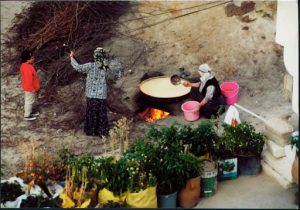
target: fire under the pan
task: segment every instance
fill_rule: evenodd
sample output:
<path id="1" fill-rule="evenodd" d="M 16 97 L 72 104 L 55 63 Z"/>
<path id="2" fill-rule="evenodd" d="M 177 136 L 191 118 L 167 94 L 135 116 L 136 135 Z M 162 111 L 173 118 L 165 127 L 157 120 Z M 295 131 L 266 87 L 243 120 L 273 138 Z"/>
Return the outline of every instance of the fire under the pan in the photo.
<path id="1" fill-rule="evenodd" d="M 170 113 L 159 109 L 153 108 L 147 107 L 149 108 L 147 108 L 141 112 L 139 114 L 140 117 L 147 122 L 154 122 L 161 119 L 167 118 L 170 114 Z"/>

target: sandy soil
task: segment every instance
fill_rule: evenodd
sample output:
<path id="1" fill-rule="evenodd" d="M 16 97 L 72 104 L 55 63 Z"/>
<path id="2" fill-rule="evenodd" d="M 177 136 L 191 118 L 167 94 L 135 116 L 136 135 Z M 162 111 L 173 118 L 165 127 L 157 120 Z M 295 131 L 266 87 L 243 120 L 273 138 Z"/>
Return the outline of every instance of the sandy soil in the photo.
<path id="1" fill-rule="evenodd" d="M 268 1 L 264 2 L 257 1 L 254 10 L 247 14 L 251 22 L 245 22 L 238 16 L 227 17 L 224 10 L 225 4 L 208 9 L 204 9 L 217 4 L 207 4 L 210 2 L 143 2 L 134 7 L 130 13 L 121 19 L 126 20 L 138 17 L 146 17 L 140 20 L 127 22 L 118 28 L 119 34 L 102 44 L 105 48 L 109 48 L 114 55 L 119 58 L 127 72 L 125 76 L 115 84 L 111 86 L 109 102 L 113 112 L 109 112 L 110 125 L 126 113 L 134 113 L 138 108 L 133 99 L 139 89 L 138 85 L 142 76 L 149 71 L 158 71 L 169 76 L 178 72 L 180 66 L 193 75 L 201 63 L 208 63 L 213 69 L 219 82 L 228 81 L 236 81 L 240 84 L 239 104 L 267 119 L 277 117 L 287 120 L 296 128 L 298 124 L 298 120 L 291 108 L 291 102 L 283 95 L 283 77 L 286 72 L 284 65 L 280 46 L 275 44 L 276 3 Z M 103 146 L 98 137 L 86 137 L 82 130 L 83 124 L 73 129 L 68 129 L 68 126 L 55 126 L 49 127 L 48 121 L 70 124 L 63 120 L 72 117 L 72 112 L 60 104 L 42 105 L 41 110 L 42 114 L 36 122 L 24 122 L 22 118 L 23 114 L 23 94 L 20 87 L 19 76 L 10 76 L 1 79 L 1 162 L 5 164 L 5 176 L 12 176 L 17 170 L 24 152 L 23 145 L 32 140 L 37 140 L 41 148 L 51 152 L 62 147 L 68 147 L 79 153 L 85 153 L 90 152 L 99 156 L 103 151 Z M 27 5 L 27 2 L 8 2 L 1 2 L 1 36 L 10 24 L 15 13 L 19 13 L 22 7 Z M 142 136 L 149 123 L 134 119 L 131 130 L 131 139 Z M 61 96 L 71 95 L 71 90 L 75 87 L 80 89 L 79 99 L 84 104 L 84 84 L 81 80 L 68 87 L 63 87 L 59 89 Z M 252 122 L 259 131 L 264 131 L 264 125 L 260 120 L 240 111 L 240 119 Z M 159 125 L 169 125 L 174 121 L 187 124 L 182 115 L 171 116 L 152 124 Z M 178 17 L 187 13 L 192 13 L 189 15 Z M 223 114 L 219 120 L 225 119 Z"/>

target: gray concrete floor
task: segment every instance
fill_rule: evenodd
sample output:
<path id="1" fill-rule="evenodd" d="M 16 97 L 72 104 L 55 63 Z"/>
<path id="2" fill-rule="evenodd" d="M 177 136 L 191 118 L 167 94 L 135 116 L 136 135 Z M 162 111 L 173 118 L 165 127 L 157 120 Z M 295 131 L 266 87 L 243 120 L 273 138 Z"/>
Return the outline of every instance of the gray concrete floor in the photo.
<path id="1" fill-rule="evenodd" d="M 240 176 L 236 179 L 232 180 L 219 181 L 217 186 L 217 190 L 215 194 L 211 197 L 205 198 L 200 198 L 198 205 L 194 208 L 255 208 L 262 209 L 260 208 L 269 209 L 299 209 L 298 205 L 294 202 L 296 198 L 295 193 L 298 192 L 298 188 L 285 189 L 280 185 L 271 177 L 262 172 L 262 173 L 256 176 Z"/>

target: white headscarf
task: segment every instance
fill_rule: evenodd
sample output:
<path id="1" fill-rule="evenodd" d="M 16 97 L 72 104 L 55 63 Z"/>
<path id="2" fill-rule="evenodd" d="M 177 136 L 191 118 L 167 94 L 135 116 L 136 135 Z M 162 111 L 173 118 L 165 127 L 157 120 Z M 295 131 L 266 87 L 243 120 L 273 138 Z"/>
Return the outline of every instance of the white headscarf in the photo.
<path id="1" fill-rule="evenodd" d="M 201 82 L 204 83 L 209 79 L 210 79 L 214 76 L 213 75 L 211 71 L 211 69 L 208 64 L 204 63 L 206 64 L 202 64 L 199 66 L 199 70 L 198 71 L 201 77 L 200 78 Z"/>

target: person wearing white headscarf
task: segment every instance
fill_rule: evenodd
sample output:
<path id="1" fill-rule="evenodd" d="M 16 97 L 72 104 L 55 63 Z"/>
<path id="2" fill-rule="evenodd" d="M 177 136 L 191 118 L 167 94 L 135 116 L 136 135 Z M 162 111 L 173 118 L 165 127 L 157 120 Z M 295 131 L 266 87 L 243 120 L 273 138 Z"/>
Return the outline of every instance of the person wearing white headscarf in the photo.
<path id="1" fill-rule="evenodd" d="M 209 118 L 213 117 L 211 116 L 216 116 L 224 112 L 225 103 L 225 99 L 221 92 L 219 84 L 215 77 L 215 76 L 208 64 L 201 64 L 199 67 L 198 72 L 200 76 L 200 81 L 196 83 L 186 82 L 182 84 L 187 87 L 192 87 L 191 92 L 191 98 L 194 100 L 199 101 L 199 107 L 201 115 L 202 116 Z"/>
<path id="2" fill-rule="evenodd" d="M 107 110 L 107 87 L 106 78 L 120 78 L 121 72 L 120 64 L 115 62 L 113 63 L 108 61 L 106 52 L 102 47 L 97 47 L 94 51 L 93 58 L 94 56 L 94 62 L 91 62 L 80 65 L 74 57 L 74 53 L 72 50 L 69 56 L 70 58 L 72 67 L 78 72 L 87 74 L 86 83 L 86 104 L 87 102 L 84 130 L 87 136 L 99 136 L 108 135 L 109 131 L 108 123 Z"/>

